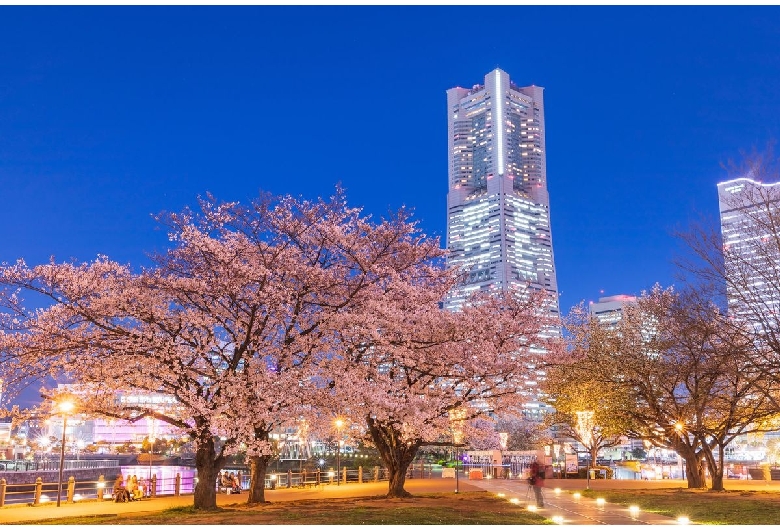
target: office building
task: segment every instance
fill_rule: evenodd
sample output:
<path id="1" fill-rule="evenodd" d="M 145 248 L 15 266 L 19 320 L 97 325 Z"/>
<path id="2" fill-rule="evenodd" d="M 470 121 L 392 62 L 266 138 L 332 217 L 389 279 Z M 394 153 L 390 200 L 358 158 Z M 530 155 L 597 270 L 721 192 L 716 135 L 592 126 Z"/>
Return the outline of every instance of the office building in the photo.
<path id="1" fill-rule="evenodd" d="M 463 284 L 452 292 L 445 305 L 450 309 L 459 309 L 470 294 L 476 291 L 542 290 L 549 294 L 551 314 L 559 316 L 558 297 L 550 225 L 550 213 L 546 174 L 543 88 L 535 86 L 521 87 L 514 84 L 506 72 L 496 69 L 485 76 L 484 83 L 470 88 L 452 88 L 447 91 L 449 188 L 447 200 L 447 229 L 448 267 L 460 267 L 466 272 Z"/>
<path id="2" fill-rule="evenodd" d="M 761 320 L 780 311 L 780 289 L 778 285 L 778 273 L 780 269 L 780 250 L 776 239 L 780 231 L 774 224 L 780 217 L 780 183 L 763 183 L 747 178 L 738 178 L 718 184 L 721 231 L 727 279 L 727 301 L 729 314 L 746 318 L 758 325 L 762 324 L 756 320 Z"/>
<path id="3" fill-rule="evenodd" d="M 629 295 L 613 295 L 615 296 L 600 297 L 597 302 L 590 302 L 589 307 L 590 315 L 598 320 L 600 324 L 613 330 L 622 317 L 624 307 L 629 304 L 636 303 L 636 297 Z"/>

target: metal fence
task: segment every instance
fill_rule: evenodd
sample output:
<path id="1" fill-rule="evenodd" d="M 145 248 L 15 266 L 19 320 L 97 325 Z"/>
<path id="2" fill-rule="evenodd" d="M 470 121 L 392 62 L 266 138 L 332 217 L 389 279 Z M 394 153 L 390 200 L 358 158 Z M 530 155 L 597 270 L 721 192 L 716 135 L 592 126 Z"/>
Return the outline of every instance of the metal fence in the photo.
<path id="1" fill-rule="evenodd" d="M 387 470 L 380 467 L 351 469 L 345 467 L 338 478 L 334 470 L 307 472 L 297 472 L 267 473 L 265 477 L 265 485 L 267 489 L 323 486 L 327 484 L 372 482 L 388 480 Z M 7 484 L 5 479 L 0 479 L 0 508 L 9 505 L 27 504 L 34 505 L 57 502 L 58 482 L 44 482 L 39 478 L 35 483 L 21 484 Z M 89 499 L 113 500 L 113 477 L 107 480 L 102 476 L 92 480 L 76 480 L 72 476 L 62 481 L 61 502 L 76 502 Z M 155 473 L 150 480 L 142 480 L 142 497 L 193 494 L 198 479 L 194 473 L 185 475 L 177 472 L 175 476 L 164 476 L 160 479 Z M 249 488 L 250 475 L 241 475 L 241 487 L 244 492 Z M 217 483 L 217 492 L 226 493 L 230 491 Z"/>
<path id="2" fill-rule="evenodd" d="M 59 471 L 59 465 L 59 461 L 49 460 L 32 461 L 28 460 L 0 460 L 0 471 L 9 472 Z M 119 460 L 65 460 L 63 470 L 82 470 L 119 467 Z"/>

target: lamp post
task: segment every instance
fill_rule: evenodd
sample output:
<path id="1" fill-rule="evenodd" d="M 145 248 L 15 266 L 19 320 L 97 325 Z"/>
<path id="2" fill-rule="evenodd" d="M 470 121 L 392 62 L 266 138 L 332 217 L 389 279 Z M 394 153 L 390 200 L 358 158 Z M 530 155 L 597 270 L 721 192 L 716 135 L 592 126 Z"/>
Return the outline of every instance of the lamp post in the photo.
<path id="1" fill-rule="evenodd" d="M 342 441 L 341 438 L 341 429 L 344 424 L 343 420 L 338 419 L 334 422 L 337 428 L 338 435 L 337 454 L 337 486 L 341 485 L 340 484 L 340 478 L 341 474 L 340 465 L 340 450 Z"/>
<path id="2" fill-rule="evenodd" d="M 67 418 L 67 414 L 73 410 L 74 404 L 72 401 L 66 400 L 58 403 L 57 407 L 62 414 L 63 418 L 63 424 L 61 446 L 59 468 L 59 474 L 57 496 L 57 507 L 60 507 L 61 503 L 62 483 L 63 479 L 64 457 L 66 438 Z"/>

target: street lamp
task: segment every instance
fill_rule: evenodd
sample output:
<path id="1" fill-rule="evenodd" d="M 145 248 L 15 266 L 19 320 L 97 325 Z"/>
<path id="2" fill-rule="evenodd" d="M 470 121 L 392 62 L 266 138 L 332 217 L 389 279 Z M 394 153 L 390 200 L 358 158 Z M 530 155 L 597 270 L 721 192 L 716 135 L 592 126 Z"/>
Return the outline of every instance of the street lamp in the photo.
<path id="1" fill-rule="evenodd" d="M 59 475 L 57 495 L 57 507 L 60 507 L 61 503 L 62 484 L 63 478 L 64 458 L 64 454 L 66 439 L 67 418 L 67 414 L 71 412 L 74 408 L 74 403 L 69 400 L 58 402 L 57 407 L 63 418 L 63 424 L 60 456 L 59 471 Z"/>
<path id="2" fill-rule="evenodd" d="M 344 424 L 343 420 L 337 419 L 335 422 L 338 434 L 337 457 L 337 486 L 340 485 L 340 478 L 341 474 L 340 465 L 340 450 L 342 442 L 341 437 L 341 429 Z"/>

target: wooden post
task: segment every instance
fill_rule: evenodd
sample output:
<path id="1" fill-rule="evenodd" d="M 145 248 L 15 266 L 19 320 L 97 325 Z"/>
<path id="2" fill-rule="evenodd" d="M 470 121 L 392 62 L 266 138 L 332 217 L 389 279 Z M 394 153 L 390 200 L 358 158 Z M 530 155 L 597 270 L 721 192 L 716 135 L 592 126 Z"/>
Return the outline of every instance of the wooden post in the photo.
<path id="1" fill-rule="evenodd" d="M 98 479 L 97 488 L 97 497 L 99 501 L 104 501 L 105 480 L 103 475 L 100 475 Z"/>
<path id="2" fill-rule="evenodd" d="M 292 486 L 292 473 L 291 469 L 288 469 L 287 474 L 287 488 L 291 488 Z"/>
<path id="3" fill-rule="evenodd" d="M 4 507 L 5 503 L 5 500 L 7 484 L 6 479 L 0 479 L 0 508 Z"/>
<path id="4" fill-rule="evenodd" d="M 345 484 L 347 483 L 347 468 L 345 465 L 343 468 L 343 472 L 342 479 Z"/>
<path id="5" fill-rule="evenodd" d="M 379 466 L 375 466 L 373 472 L 373 480 L 374 482 L 378 482 L 379 480 Z"/>
<path id="6" fill-rule="evenodd" d="M 35 484 L 35 491 L 34 496 L 33 505 L 39 505 L 40 503 L 41 494 L 42 490 L 42 479 L 41 477 L 37 477 Z"/>
<path id="7" fill-rule="evenodd" d="M 358 468 L 358 483 L 363 483 L 363 468 L 364 467 L 360 466 Z"/>
<path id="8" fill-rule="evenodd" d="M 152 475 L 151 484 L 151 498 L 156 497 L 157 487 L 157 478 L 156 473 Z"/>
<path id="9" fill-rule="evenodd" d="M 176 497 L 180 496 L 181 488 L 181 481 L 182 483 L 181 474 L 177 473 L 175 477 L 175 487 L 174 494 Z"/>
<path id="10" fill-rule="evenodd" d="M 67 493 L 67 498 L 66 502 L 71 503 L 73 502 L 75 491 L 75 478 L 71 475 L 68 480 Z"/>

